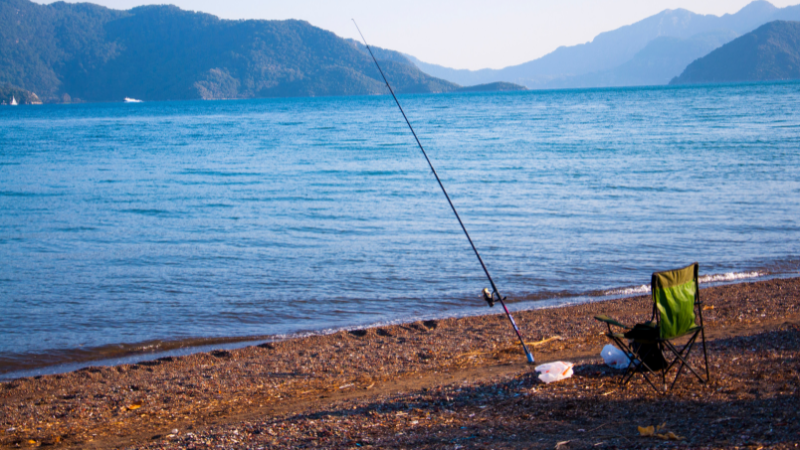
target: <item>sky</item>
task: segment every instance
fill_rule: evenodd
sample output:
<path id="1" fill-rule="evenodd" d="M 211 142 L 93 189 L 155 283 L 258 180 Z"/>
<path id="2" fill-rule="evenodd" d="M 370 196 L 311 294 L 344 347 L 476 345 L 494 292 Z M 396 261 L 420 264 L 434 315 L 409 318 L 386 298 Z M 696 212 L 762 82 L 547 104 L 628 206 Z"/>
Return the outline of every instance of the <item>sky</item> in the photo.
<path id="1" fill-rule="evenodd" d="M 751 0 L 440 0 L 264 0 L 85 0 L 115 9 L 127 9 L 145 4 L 173 4 L 183 9 L 209 13 L 225 19 L 264 19 L 271 20 L 300 19 L 344 37 L 357 39 L 358 35 L 351 18 L 357 21 L 369 44 L 410 54 L 425 62 L 461 69 L 501 68 L 536 59 L 562 46 L 569 46 L 591 41 L 597 34 L 636 22 L 666 9 L 683 8 L 699 14 L 720 15 L 737 12 Z M 781 7 L 800 3 L 796 0 L 772 0 L 771 4 Z"/>

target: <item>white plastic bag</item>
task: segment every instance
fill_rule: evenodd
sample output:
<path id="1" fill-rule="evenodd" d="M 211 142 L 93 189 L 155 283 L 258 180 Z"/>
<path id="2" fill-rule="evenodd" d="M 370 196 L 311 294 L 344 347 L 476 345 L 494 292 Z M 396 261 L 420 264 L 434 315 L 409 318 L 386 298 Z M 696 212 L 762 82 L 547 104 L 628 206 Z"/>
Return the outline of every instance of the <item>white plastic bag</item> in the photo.
<path id="1" fill-rule="evenodd" d="M 601 350 L 601 355 L 607 365 L 616 369 L 626 369 L 630 364 L 630 358 L 624 352 L 613 345 L 608 344 Z"/>
<path id="2" fill-rule="evenodd" d="M 545 383 L 549 383 L 569 378 L 573 375 L 573 363 L 558 361 L 556 362 L 540 365 L 535 368 L 535 372 L 540 372 L 538 378 Z"/>

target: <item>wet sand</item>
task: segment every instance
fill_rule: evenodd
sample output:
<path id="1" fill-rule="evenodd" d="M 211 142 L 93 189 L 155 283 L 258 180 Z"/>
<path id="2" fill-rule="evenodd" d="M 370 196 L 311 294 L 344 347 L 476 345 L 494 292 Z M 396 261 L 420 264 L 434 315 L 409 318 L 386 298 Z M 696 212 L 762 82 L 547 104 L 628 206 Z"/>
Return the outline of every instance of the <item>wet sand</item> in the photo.
<path id="1" fill-rule="evenodd" d="M 646 296 L 514 314 L 528 341 L 547 341 L 534 347 L 537 364 L 562 359 L 576 363 L 574 377 L 548 386 L 539 381 L 514 340 L 513 332 L 504 315 L 493 315 L 423 322 L 308 337 L 228 351 L 224 350 L 113 367 L 92 367 L 71 373 L 0 382 L 0 447 L 107 448 L 411 448 L 743 448 L 794 448 L 800 441 L 800 424 L 796 419 L 800 398 L 800 277 L 702 288 L 712 379 L 707 387 L 685 373 L 670 396 L 659 395 L 637 376 L 627 388 L 617 386 L 617 372 L 604 366 L 598 352 L 607 342 L 602 325 L 591 318 L 603 312 L 630 324 L 650 318 L 650 298 Z M 679 441 L 641 435 L 637 428 L 664 424 L 659 434 L 675 433 Z"/>

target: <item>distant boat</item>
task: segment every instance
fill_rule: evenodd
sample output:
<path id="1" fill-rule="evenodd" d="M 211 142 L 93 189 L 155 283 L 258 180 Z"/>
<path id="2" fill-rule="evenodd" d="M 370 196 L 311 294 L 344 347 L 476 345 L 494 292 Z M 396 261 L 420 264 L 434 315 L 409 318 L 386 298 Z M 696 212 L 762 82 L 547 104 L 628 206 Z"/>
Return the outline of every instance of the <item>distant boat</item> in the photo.
<path id="1" fill-rule="evenodd" d="M 124 97 L 124 102 L 127 103 L 141 103 L 142 101 L 142 100 L 131 98 L 126 97 L 125 99 Z"/>
<path id="2" fill-rule="evenodd" d="M 18 104 L 14 96 L 12 94 L 12 100 L 10 105 L 14 105 L 14 106 L 18 105 Z"/>

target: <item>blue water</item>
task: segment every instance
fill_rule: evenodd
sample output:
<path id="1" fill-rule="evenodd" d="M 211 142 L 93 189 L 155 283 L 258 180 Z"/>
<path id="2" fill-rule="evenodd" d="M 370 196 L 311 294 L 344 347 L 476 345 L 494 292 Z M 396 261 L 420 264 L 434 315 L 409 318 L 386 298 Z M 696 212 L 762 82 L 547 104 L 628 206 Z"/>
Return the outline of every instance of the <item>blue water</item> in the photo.
<path id="1" fill-rule="evenodd" d="M 0 118 L 0 372 L 123 348 L 194 338 L 274 335 L 456 312 L 483 304 L 478 294 L 488 282 L 390 97 L 356 97 L 2 107 Z M 702 274 L 798 274 L 800 253 L 800 83 L 406 96 L 400 99 L 501 290 L 515 301 L 604 294 L 648 283 L 650 272 L 700 261 Z"/>

